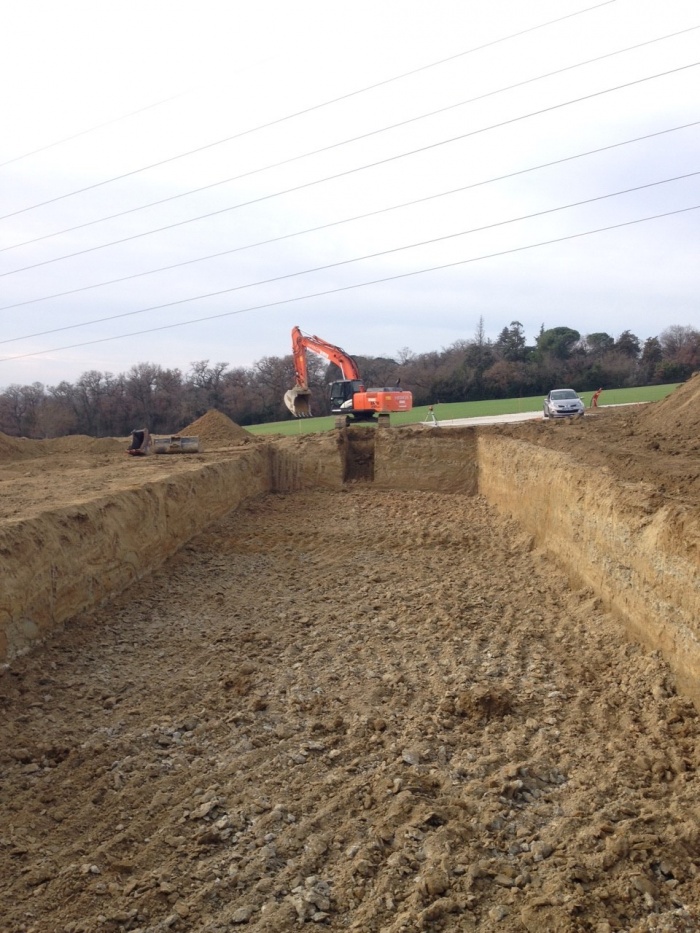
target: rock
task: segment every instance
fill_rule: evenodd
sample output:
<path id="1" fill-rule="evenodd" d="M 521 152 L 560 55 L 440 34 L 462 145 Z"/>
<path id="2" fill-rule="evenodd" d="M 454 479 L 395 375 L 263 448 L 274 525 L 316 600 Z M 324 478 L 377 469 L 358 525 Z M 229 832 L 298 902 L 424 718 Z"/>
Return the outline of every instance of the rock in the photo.
<path id="1" fill-rule="evenodd" d="M 190 813 L 189 818 L 192 820 L 201 819 L 207 816 L 217 805 L 216 801 L 212 800 L 202 804 Z"/>
<path id="2" fill-rule="evenodd" d="M 449 888 L 449 878 L 447 872 L 441 869 L 435 869 L 425 873 L 419 881 L 419 888 L 423 894 L 432 897 L 443 895 Z"/>
<path id="3" fill-rule="evenodd" d="M 537 840 L 531 844 L 530 851 L 535 862 L 540 862 L 548 858 L 554 851 L 553 847 L 548 843 Z"/>
<path id="4" fill-rule="evenodd" d="M 649 879 L 642 875 L 636 875 L 632 877 L 631 882 L 635 889 L 641 893 L 650 895 L 653 898 L 657 898 L 659 893 L 658 887 Z"/>
<path id="5" fill-rule="evenodd" d="M 255 908 L 251 906 L 243 906 L 236 909 L 231 917 L 231 923 L 236 924 L 243 924 L 248 922 L 255 912 Z"/>

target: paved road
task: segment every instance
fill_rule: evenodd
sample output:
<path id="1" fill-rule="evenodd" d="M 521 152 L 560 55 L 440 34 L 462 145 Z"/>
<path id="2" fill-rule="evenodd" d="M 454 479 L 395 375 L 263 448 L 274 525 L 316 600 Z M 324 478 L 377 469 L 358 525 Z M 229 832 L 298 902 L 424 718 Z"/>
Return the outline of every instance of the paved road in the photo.
<path id="1" fill-rule="evenodd" d="M 447 420 L 438 420 L 436 426 L 444 427 L 459 426 L 469 426 L 486 425 L 502 423 L 511 423 L 530 420 L 543 419 L 543 414 L 542 410 L 517 413 Z M 619 407 L 627 407 L 630 405 L 649 404 L 637 402 L 635 403 L 626 403 L 614 405 L 607 405 L 599 406 L 600 408 Z M 595 413 L 587 410 L 586 414 L 589 416 Z M 421 422 L 426 425 L 429 422 Z"/>
<path id="2" fill-rule="evenodd" d="M 538 419 L 542 420 L 543 416 L 542 411 L 533 411 L 521 413 L 507 414 L 447 420 L 438 420 L 437 425 L 441 427 L 486 425 L 502 423 L 510 423 Z"/>

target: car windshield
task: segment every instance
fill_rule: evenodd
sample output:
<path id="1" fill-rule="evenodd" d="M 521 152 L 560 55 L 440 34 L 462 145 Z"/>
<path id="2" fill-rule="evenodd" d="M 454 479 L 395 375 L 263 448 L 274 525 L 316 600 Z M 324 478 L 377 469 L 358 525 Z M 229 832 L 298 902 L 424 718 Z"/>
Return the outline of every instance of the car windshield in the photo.
<path id="1" fill-rule="evenodd" d="M 575 391 L 570 389 L 564 389 L 560 390 L 555 390 L 551 392 L 551 400 L 560 400 L 575 399 L 578 397 Z"/>

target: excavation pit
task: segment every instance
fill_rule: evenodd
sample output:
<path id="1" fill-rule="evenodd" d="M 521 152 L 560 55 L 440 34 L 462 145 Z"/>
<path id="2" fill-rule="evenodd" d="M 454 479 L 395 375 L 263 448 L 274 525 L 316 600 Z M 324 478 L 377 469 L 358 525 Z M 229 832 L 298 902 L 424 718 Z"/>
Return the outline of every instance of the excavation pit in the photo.
<path id="1" fill-rule="evenodd" d="M 117 449 L 36 456 L 26 444 L 2 464 L 2 615 L 7 665 L 0 679 L 0 763 L 3 773 L 0 885 L 9 928 L 37 931 L 227 929 L 289 930 L 305 920 L 340 930 L 465 930 L 693 929 L 697 921 L 698 724 L 695 710 L 698 531 L 697 474 L 657 424 L 650 435 L 638 415 L 603 416 L 587 423 L 490 430 L 350 429 L 319 437 L 208 442 L 202 454 L 133 461 Z M 649 461 L 667 459 L 662 485 Z"/>

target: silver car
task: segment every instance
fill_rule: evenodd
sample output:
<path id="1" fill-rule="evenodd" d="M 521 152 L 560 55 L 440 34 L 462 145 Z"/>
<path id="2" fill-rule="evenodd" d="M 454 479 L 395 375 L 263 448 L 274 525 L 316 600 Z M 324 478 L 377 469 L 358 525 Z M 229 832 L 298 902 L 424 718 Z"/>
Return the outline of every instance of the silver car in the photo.
<path id="1" fill-rule="evenodd" d="M 583 401 L 573 389 L 565 388 L 551 390 L 544 400 L 544 404 L 543 408 L 544 418 L 558 418 L 584 415 L 585 410 L 585 406 Z"/>

